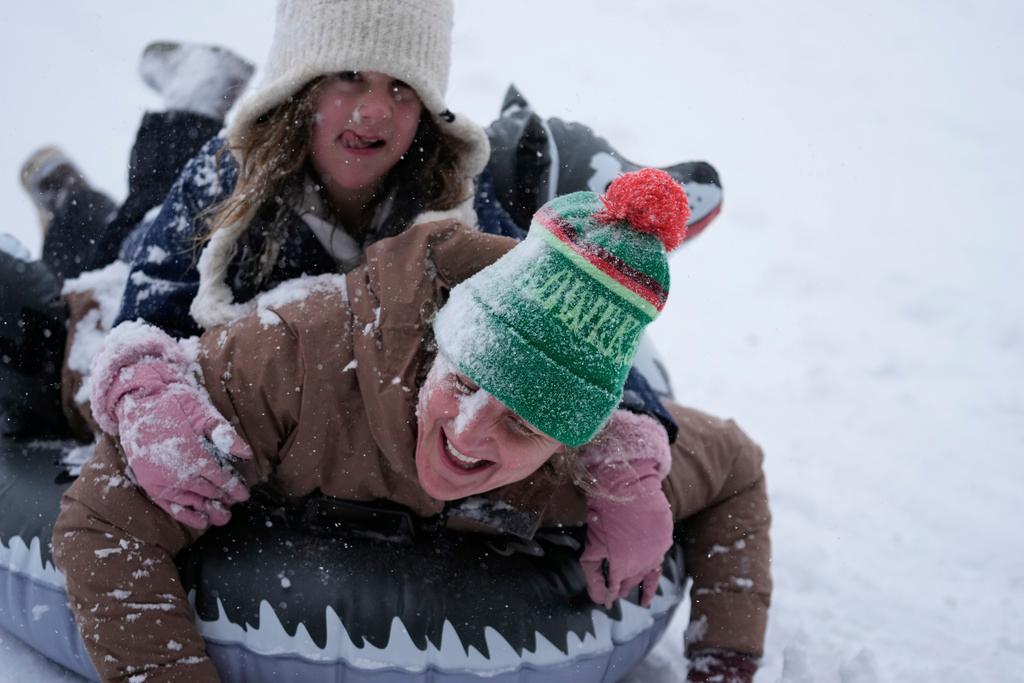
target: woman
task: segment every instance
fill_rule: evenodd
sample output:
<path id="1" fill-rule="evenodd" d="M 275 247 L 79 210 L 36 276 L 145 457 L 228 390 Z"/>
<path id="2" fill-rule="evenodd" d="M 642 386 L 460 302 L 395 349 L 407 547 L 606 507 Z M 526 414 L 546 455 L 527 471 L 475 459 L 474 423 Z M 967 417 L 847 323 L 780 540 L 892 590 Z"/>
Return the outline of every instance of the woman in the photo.
<path id="1" fill-rule="evenodd" d="M 654 236 L 632 232 L 628 225 L 644 222 L 614 185 L 603 202 L 590 193 L 578 193 L 550 203 L 522 244 L 468 230 L 452 222 L 422 224 L 369 248 L 365 264 L 347 274 L 307 280 L 302 291 L 273 291 L 252 314 L 204 334 L 192 356 L 156 329 L 132 323 L 118 329 L 95 369 L 94 412 L 102 427 L 121 438 L 104 437 L 91 464 L 66 494 L 54 533 L 54 559 L 67 576 L 69 597 L 90 655 L 105 681 L 145 673 L 148 680 L 216 680 L 171 559 L 201 532 L 173 521 L 128 478 L 118 446 L 133 441 L 147 466 L 188 471 L 176 424 L 192 424 L 194 441 L 204 437 L 208 412 L 177 399 L 194 395 L 199 383 L 181 387 L 186 368 L 197 362 L 212 408 L 233 422 L 253 455 L 234 464 L 242 480 L 290 498 L 318 490 L 341 499 L 395 501 L 424 517 L 440 513 L 444 501 L 484 492 L 522 511 L 536 525 L 589 524 L 583 561 L 592 595 L 615 600 L 627 586 L 656 583 L 653 565 L 671 542 L 672 520 L 688 519 L 687 564 L 695 585 L 691 653 L 724 653 L 746 667 L 761 653 L 768 601 L 768 515 L 759 449 L 735 427 L 675 406 L 672 414 L 689 428 L 669 453 L 661 425 L 648 417 L 615 410 L 639 335 L 663 305 L 668 283 L 664 251 Z M 211 437 L 220 449 L 238 453 L 239 443 L 215 430 Z M 591 579 L 607 560 L 608 585 Z M 670 179 L 654 197 L 682 191 Z M 586 475 L 558 478 L 551 470 L 577 472 L 578 465 Z M 208 504 L 218 503 L 217 482 L 210 482 Z"/>

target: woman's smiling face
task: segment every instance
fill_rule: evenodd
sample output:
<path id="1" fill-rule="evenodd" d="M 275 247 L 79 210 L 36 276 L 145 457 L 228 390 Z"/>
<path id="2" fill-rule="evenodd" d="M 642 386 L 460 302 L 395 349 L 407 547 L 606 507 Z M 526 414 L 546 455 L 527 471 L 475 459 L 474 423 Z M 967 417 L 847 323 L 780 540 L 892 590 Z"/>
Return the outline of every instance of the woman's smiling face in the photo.
<path id="1" fill-rule="evenodd" d="M 452 500 L 477 494 L 519 481 L 531 475 L 563 447 L 559 442 L 543 434 L 455 369 L 439 354 L 419 394 L 416 463 L 420 484 L 431 497 L 440 500 Z"/>

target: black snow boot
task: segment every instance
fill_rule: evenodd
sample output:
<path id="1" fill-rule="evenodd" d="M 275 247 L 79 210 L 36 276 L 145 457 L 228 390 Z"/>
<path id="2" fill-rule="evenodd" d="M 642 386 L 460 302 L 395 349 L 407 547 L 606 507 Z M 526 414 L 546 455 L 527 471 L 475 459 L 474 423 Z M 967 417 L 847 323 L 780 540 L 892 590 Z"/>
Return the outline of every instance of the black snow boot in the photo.
<path id="1" fill-rule="evenodd" d="M 53 217 L 70 199 L 76 188 L 88 185 L 81 173 L 61 149 L 53 146 L 47 146 L 36 151 L 23 163 L 20 174 L 22 185 L 32 200 L 39 214 L 42 231 L 45 237 Z"/>
<path id="2" fill-rule="evenodd" d="M 254 71 L 252 63 L 222 47 L 198 44 L 169 42 L 153 42 L 144 49 L 139 65 L 139 72 L 144 82 L 161 95 L 168 110 L 183 110 L 202 114 L 220 120 L 224 117 L 248 83 Z"/>

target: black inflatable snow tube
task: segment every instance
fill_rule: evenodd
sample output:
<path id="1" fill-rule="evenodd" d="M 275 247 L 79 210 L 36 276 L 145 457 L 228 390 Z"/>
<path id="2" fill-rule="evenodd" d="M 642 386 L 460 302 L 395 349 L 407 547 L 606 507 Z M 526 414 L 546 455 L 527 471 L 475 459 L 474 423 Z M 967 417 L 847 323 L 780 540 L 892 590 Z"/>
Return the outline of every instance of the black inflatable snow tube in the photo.
<path id="1" fill-rule="evenodd" d="M 27 261 L 0 250 L 0 435 L 67 434 L 60 402 L 60 372 L 66 335 L 64 306 L 60 298 L 60 282 L 42 261 Z"/>
<path id="2" fill-rule="evenodd" d="M 230 525 L 211 532 L 177 558 L 184 582 L 192 594 L 200 628 L 224 681 L 287 683 L 312 680 L 346 683 L 467 683 L 484 679 L 497 683 L 551 683 L 568 680 L 613 682 L 621 679 L 641 660 L 659 638 L 682 599 L 685 579 L 679 545 L 667 555 L 658 595 L 649 610 L 623 600 L 610 611 L 594 606 L 587 598 L 578 563 L 579 536 L 560 531 L 541 532 L 533 544 L 499 541 L 491 537 L 425 529 L 400 515 L 384 513 L 365 523 L 333 522 L 329 513 L 299 520 L 280 509 L 259 503 L 238 508 Z M 82 646 L 66 601 L 63 576 L 51 565 L 49 541 L 60 497 L 72 479 L 59 462 L 72 443 L 0 439 L 0 596 L 0 625 L 52 660 L 94 681 L 97 676 Z"/>

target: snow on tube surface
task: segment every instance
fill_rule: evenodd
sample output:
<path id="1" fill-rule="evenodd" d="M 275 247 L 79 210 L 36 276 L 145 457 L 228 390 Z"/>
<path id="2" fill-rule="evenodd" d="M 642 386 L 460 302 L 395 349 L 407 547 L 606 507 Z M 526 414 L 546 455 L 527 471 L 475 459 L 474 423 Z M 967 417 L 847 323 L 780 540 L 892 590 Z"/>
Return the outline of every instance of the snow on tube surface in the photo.
<path id="1" fill-rule="evenodd" d="M 464 683 L 486 679 L 495 683 L 551 683 L 568 680 L 615 682 L 640 662 L 663 633 L 683 597 L 685 582 L 681 546 L 675 545 L 667 555 L 657 597 L 649 610 L 623 600 L 607 611 L 589 602 L 578 563 L 580 535 L 555 530 L 543 531 L 530 543 L 432 530 L 407 515 L 341 503 L 343 522 L 333 501 L 324 499 L 301 517 L 258 502 L 238 509 L 230 525 L 210 532 L 176 559 L 210 653 L 225 681 L 288 683 L 315 680 L 343 683 Z M 0 625 L 52 660 L 94 681 L 97 677 L 83 647 L 66 600 L 63 576 L 53 567 L 48 546 L 60 496 L 73 479 L 59 462 L 73 443 L 0 439 L 0 608 Z"/>

